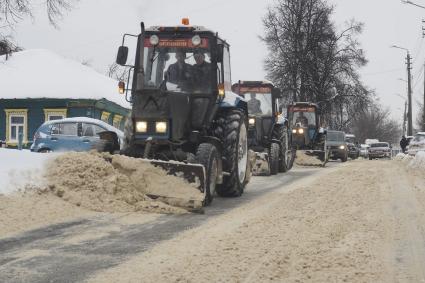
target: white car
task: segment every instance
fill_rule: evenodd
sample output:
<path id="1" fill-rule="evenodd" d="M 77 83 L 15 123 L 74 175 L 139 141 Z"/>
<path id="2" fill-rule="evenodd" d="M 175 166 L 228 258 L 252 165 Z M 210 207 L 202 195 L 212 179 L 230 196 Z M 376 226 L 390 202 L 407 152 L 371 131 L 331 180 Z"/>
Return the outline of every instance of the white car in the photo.
<path id="1" fill-rule="evenodd" d="M 360 151 L 360 156 L 364 158 L 368 158 L 368 150 L 370 146 L 366 144 L 361 144 Z"/>
<path id="2" fill-rule="evenodd" d="M 410 142 L 408 148 L 408 154 L 412 156 L 415 156 L 417 152 L 421 151 L 425 151 L 425 132 L 418 132 Z"/>

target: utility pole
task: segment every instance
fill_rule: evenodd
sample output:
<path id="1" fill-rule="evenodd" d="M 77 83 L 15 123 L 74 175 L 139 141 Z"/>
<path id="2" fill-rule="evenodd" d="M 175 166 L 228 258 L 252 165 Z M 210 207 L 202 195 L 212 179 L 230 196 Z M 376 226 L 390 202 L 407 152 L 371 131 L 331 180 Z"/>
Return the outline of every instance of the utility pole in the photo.
<path id="1" fill-rule="evenodd" d="M 407 110 L 407 100 L 405 100 L 404 112 L 403 119 L 403 135 L 407 134 L 406 133 L 406 126 Z"/>
<path id="2" fill-rule="evenodd" d="M 411 63 L 411 57 L 409 52 L 407 52 L 407 63 L 408 83 L 408 125 L 407 134 L 408 136 L 412 136 L 413 134 L 413 128 L 412 109 L 412 90 L 411 83 L 412 85 L 411 78 L 411 68 L 412 70 Z"/>
<path id="3" fill-rule="evenodd" d="M 422 122 L 423 124 L 421 126 L 423 131 L 425 131 L 425 63 L 424 65 L 424 90 L 423 105 L 423 110 L 422 108 L 423 113 L 422 116 L 423 114 Z"/>

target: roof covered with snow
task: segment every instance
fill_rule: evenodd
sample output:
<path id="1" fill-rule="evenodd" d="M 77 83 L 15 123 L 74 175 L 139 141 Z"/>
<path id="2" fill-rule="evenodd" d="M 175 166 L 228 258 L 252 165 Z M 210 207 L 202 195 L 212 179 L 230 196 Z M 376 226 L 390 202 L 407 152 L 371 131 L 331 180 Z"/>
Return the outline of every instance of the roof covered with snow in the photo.
<path id="1" fill-rule="evenodd" d="M 1 91 L 0 98 L 14 99 L 31 98 L 45 98 L 94 99 L 98 100 L 103 98 L 115 103 L 126 108 L 130 108 L 130 104 L 125 100 L 125 96 L 118 93 L 118 82 L 115 80 L 103 75 L 88 67 L 76 61 L 65 58 L 48 50 L 40 49 L 33 49 L 14 53 L 6 62 L 5 56 L 0 56 L 0 79 Z"/>

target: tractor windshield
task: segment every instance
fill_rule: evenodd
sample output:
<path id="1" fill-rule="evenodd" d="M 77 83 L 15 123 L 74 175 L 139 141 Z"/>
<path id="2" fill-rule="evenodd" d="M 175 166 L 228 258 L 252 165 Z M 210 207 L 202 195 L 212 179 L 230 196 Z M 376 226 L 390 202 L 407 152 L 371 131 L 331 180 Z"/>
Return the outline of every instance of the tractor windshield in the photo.
<path id="1" fill-rule="evenodd" d="M 311 127 L 313 126 L 316 127 L 316 115 L 315 108 L 313 107 L 303 107 L 293 106 L 295 107 L 290 107 L 289 112 L 290 118 L 292 122 L 292 126 Z"/>
<path id="2" fill-rule="evenodd" d="M 244 95 L 244 96 L 247 101 L 248 107 L 248 111 L 250 115 L 261 116 L 271 116 L 273 112 L 272 101 L 272 97 L 271 93 L 259 93 L 251 92 Z"/>
<path id="3" fill-rule="evenodd" d="M 181 92 L 196 92 L 207 93 L 212 92 L 212 80 L 211 55 L 207 39 L 201 39 L 201 43 L 196 47 L 193 46 L 191 38 L 161 38 L 156 45 L 152 45 L 149 39 L 145 39 L 144 44 L 144 58 L 143 63 L 145 72 L 144 79 L 144 88 L 160 88 L 168 91 Z"/>

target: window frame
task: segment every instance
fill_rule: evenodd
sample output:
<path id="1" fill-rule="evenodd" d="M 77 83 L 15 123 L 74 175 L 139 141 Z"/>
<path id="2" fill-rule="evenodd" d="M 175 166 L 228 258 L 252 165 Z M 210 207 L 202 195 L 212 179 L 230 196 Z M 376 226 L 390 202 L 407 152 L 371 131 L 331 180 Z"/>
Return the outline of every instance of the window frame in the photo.
<path id="1" fill-rule="evenodd" d="M 50 120 L 50 116 L 60 116 L 63 118 L 61 119 L 67 118 L 67 109 L 65 108 L 45 108 L 44 111 L 44 120 L 45 122 L 49 121 L 53 121 L 54 120 Z"/>
<path id="2" fill-rule="evenodd" d="M 22 126 L 23 124 L 23 144 L 29 143 L 28 142 L 28 109 L 5 109 L 6 117 L 6 144 L 9 145 L 14 146 L 18 145 L 19 141 L 19 130 L 16 139 L 11 139 L 12 131 L 12 117 L 23 117 L 24 119 Z M 16 125 L 22 125 L 20 124 L 13 124 Z"/>

